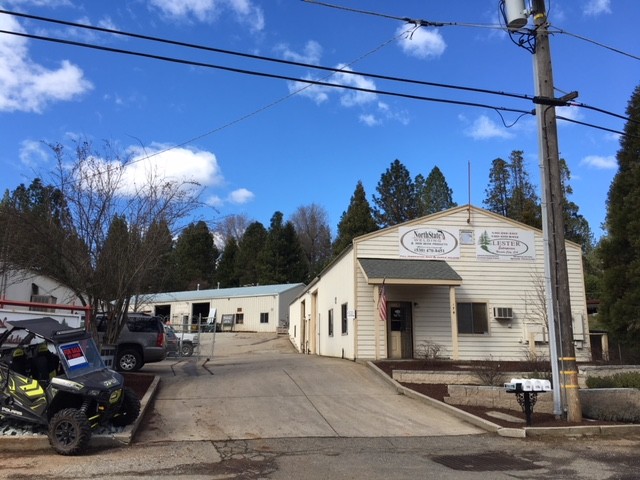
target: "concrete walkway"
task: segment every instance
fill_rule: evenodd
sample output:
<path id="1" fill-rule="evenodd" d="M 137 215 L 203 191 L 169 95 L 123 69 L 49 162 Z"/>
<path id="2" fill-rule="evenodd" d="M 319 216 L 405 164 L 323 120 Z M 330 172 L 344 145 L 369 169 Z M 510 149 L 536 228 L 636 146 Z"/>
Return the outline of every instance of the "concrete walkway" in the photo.
<path id="1" fill-rule="evenodd" d="M 266 438 L 325 437 L 400 437 L 481 434 L 485 431 L 447 413 L 402 395 L 365 365 L 350 361 L 295 353 L 287 338 L 263 334 L 217 333 L 212 355 L 211 334 L 204 335 L 200 358 L 175 359 L 145 366 L 143 371 L 161 376 L 160 386 L 144 427 L 137 432 L 135 443 L 189 440 L 234 440 Z"/>

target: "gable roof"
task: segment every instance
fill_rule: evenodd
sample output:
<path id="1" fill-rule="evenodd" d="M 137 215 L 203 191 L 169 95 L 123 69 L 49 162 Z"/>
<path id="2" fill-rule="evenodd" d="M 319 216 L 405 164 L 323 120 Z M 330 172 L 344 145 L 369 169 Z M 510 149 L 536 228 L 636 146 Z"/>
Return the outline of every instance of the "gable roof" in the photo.
<path id="1" fill-rule="evenodd" d="M 142 297 L 143 303 L 166 303 L 186 301 L 194 301 L 201 300 L 206 301 L 214 299 L 226 298 L 249 297 L 276 295 L 281 294 L 293 289 L 299 289 L 305 286 L 302 282 L 293 284 L 262 285 L 258 286 L 200 290 L 162 293 L 154 294 Z"/>
<path id="2" fill-rule="evenodd" d="M 446 261 L 438 260 L 394 259 L 359 258 L 358 262 L 369 284 L 417 284 L 440 285 L 462 285 L 462 279 L 457 273 Z"/>

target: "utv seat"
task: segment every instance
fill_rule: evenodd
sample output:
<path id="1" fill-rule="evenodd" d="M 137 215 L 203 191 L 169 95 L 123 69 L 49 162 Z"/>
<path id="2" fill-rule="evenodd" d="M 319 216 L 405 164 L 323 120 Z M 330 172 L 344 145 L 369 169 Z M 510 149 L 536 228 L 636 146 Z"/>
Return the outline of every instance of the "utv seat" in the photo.
<path id="1" fill-rule="evenodd" d="M 29 369 L 28 360 L 24 351 L 22 348 L 16 348 L 13 352 L 11 361 L 9 367 L 12 370 L 24 376 L 27 376 Z"/>

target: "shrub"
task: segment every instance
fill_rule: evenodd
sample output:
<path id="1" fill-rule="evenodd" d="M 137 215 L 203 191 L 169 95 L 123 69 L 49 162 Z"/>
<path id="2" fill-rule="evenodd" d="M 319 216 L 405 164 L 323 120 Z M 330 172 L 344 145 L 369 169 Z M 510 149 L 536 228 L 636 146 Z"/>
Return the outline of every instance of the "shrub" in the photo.
<path id="1" fill-rule="evenodd" d="M 416 357 L 424 359 L 428 363 L 436 363 L 442 360 L 441 355 L 443 351 L 443 346 L 434 342 L 430 341 L 421 341 L 416 347 Z"/>
<path id="2" fill-rule="evenodd" d="M 526 359 L 523 363 L 523 371 L 527 373 L 526 377 L 550 380 L 552 379 L 551 365 L 549 358 L 546 356 L 537 352 L 526 349 L 524 353 Z"/>
<path id="3" fill-rule="evenodd" d="M 640 411 L 635 404 L 623 398 L 617 398 L 613 397 L 605 403 L 594 405 L 591 406 L 588 413 L 589 418 L 604 421 L 632 423 L 640 423 Z"/>
<path id="4" fill-rule="evenodd" d="M 499 361 L 495 361 L 490 357 L 489 359 L 477 363 L 473 371 L 474 376 L 476 376 L 482 385 L 491 386 L 503 386 L 506 377 L 505 370 Z"/>
<path id="5" fill-rule="evenodd" d="M 588 388 L 631 388 L 640 389 L 640 372 L 622 372 L 609 376 L 597 377 L 593 376 L 586 379 L 586 384 Z"/>

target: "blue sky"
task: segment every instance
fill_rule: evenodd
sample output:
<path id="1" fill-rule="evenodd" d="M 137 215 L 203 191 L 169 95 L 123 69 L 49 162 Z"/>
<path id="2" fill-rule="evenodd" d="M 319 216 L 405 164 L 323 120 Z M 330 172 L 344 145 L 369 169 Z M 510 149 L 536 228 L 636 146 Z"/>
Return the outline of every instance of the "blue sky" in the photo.
<path id="1" fill-rule="evenodd" d="M 503 112 L 508 129 L 494 110 L 316 86 L 87 49 L 0 33 L 0 189 L 11 189 L 38 176 L 46 178 L 55 165 L 46 143 L 57 142 L 71 146 L 76 139 L 89 139 L 99 146 L 106 139 L 134 160 L 149 153 L 164 152 L 134 164 L 128 174 L 133 178 L 153 168 L 172 178 L 196 179 L 203 187 L 202 200 L 209 204 L 195 215 L 213 223 L 226 215 L 241 213 L 266 225 L 276 210 L 288 217 L 300 206 L 315 203 L 325 207 L 333 232 L 360 179 L 370 200 L 382 173 L 398 158 L 412 173 L 427 175 L 435 165 L 440 168 L 460 205 L 469 202 L 468 164 L 471 164 L 471 202 L 482 208 L 492 159 L 507 158 L 512 150 L 523 150 L 532 179 L 538 185 L 538 136 L 534 117 Z M 421 1 L 335 0 L 335 5 L 393 16 L 458 24 L 416 29 L 401 21 L 294 0 L 133 0 L 125 2 L 58 0 L 0 0 L 3 9 L 246 53 L 368 73 L 530 95 L 534 95 L 533 55 L 513 43 L 499 25 L 498 0 Z M 631 93 L 640 80 L 640 45 L 636 35 L 640 4 L 637 0 L 547 0 L 552 27 L 567 33 L 553 35 L 551 47 L 557 96 L 578 90 L 577 101 L 623 115 Z M 337 74 L 161 44 L 0 14 L 0 30 L 40 35 L 303 79 L 313 79 L 371 89 L 525 110 L 534 108 L 528 100 L 392 82 L 358 75 Z M 619 139 L 615 134 L 562 121 L 559 126 L 560 152 L 572 172 L 573 200 L 599 237 L 606 212 L 606 196 L 615 171 Z M 560 108 L 562 116 L 621 131 L 625 121 L 578 107 Z M 623 51 L 618 53 L 584 39 Z"/>

